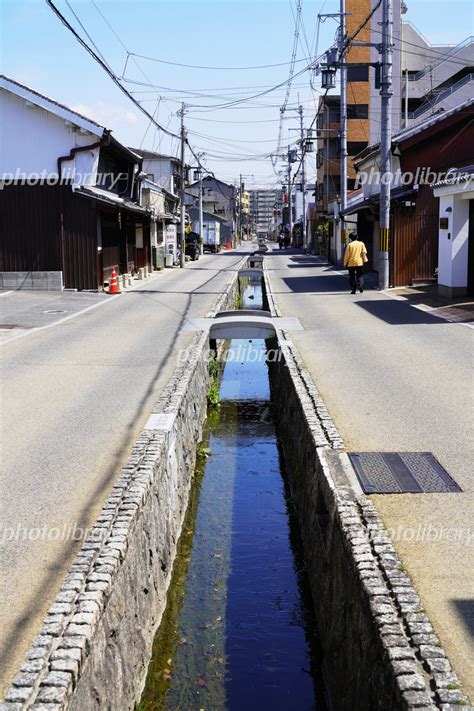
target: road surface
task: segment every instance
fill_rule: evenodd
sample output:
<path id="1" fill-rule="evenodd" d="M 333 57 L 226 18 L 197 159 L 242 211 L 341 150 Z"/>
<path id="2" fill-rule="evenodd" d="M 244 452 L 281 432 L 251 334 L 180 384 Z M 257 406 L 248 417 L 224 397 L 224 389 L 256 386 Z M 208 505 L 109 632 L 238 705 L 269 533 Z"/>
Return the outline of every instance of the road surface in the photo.
<path id="1" fill-rule="evenodd" d="M 185 270 L 164 271 L 135 290 L 116 297 L 97 294 L 54 294 L 13 292 L 0 297 L 2 346 L 1 389 L 2 450 L 0 556 L 2 576 L 0 631 L 1 696 L 17 668 L 80 544 L 81 534 L 93 523 L 130 449 L 174 369 L 180 351 L 193 335 L 176 335 L 188 318 L 205 316 L 224 289 L 244 253 L 227 252 L 189 263 Z M 57 326 L 33 330 L 58 321 Z"/>
<path id="2" fill-rule="evenodd" d="M 390 297 L 390 293 L 368 288 L 362 294 L 350 295 L 347 275 L 343 276 L 316 258 L 277 251 L 266 257 L 272 289 L 283 316 L 298 316 L 306 330 L 290 334 L 324 399 L 349 451 L 431 451 L 462 488 L 463 493 L 382 495 L 372 497 L 386 525 L 393 533 L 395 546 L 413 580 L 436 631 L 455 669 L 462 679 L 468 693 L 474 700 L 474 676 L 471 669 L 474 656 L 474 425 L 473 328 L 462 324 L 447 322 Z"/>

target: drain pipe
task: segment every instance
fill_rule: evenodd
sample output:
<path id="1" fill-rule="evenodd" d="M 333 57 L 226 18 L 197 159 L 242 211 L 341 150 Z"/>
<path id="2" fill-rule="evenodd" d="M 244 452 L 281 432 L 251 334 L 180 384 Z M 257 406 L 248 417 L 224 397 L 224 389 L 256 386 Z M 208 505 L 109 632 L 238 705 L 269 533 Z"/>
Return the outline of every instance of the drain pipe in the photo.
<path id="1" fill-rule="evenodd" d="M 61 172 L 63 163 L 71 160 L 75 157 L 78 152 L 83 152 L 97 148 L 104 147 L 110 144 L 110 132 L 106 128 L 102 137 L 99 141 L 92 144 L 87 145 L 83 146 L 77 146 L 71 149 L 69 155 L 60 156 L 57 160 L 58 172 L 58 176 L 59 182 L 61 179 Z"/>
<path id="2" fill-rule="evenodd" d="M 71 149 L 69 155 L 64 155 L 57 158 L 58 178 L 58 185 L 61 186 L 61 181 L 62 163 L 73 160 L 77 153 L 103 147 L 110 144 L 110 132 L 105 128 L 102 138 L 95 142 L 84 146 L 77 146 Z M 65 272 L 64 257 L 64 216 L 62 196 L 62 191 L 59 189 L 60 217 L 60 246 L 61 268 L 63 276 L 63 289 L 64 287 L 64 276 Z M 74 186 L 71 187 L 74 191 Z"/>

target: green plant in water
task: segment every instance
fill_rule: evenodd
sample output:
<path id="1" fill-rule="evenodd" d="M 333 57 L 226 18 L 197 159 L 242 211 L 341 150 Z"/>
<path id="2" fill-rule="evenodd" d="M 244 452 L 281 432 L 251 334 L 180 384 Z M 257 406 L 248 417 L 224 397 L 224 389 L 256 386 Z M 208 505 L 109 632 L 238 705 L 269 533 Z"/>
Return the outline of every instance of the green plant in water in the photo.
<path id="1" fill-rule="evenodd" d="M 217 359 L 218 358 L 213 357 L 209 362 L 209 372 L 212 380 L 218 377 L 220 370 L 220 365 Z"/>
<path id="2" fill-rule="evenodd" d="M 208 404 L 212 406 L 216 407 L 220 406 L 220 398 L 219 387 L 218 383 L 216 379 L 211 379 L 211 383 L 210 383 L 207 395 Z"/>

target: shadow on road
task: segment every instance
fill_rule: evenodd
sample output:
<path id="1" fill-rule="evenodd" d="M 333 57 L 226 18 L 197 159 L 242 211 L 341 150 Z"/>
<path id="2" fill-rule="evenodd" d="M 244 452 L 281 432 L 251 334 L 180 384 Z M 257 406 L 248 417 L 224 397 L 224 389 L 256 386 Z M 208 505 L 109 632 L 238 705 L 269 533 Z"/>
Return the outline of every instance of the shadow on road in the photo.
<path id="1" fill-rule="evenodd" d="M 355 299 L 354 303 L 359 307 L 365 310 L 370 314 L 391 325 L 417 325 L 421 324 L 438 325 L 451 325 L 450 322 L 441 319 L 426 312 L 413 308 L 407 303 L 400 302 L 392 299 L 376 300 L 361 300 Z"/>
<path id="2" fill-rule="evenodd" d="M 474 599 L 455 599 L 451 601 L 459 618 L 466 628 L 470 636 L 474 638 Z"/>

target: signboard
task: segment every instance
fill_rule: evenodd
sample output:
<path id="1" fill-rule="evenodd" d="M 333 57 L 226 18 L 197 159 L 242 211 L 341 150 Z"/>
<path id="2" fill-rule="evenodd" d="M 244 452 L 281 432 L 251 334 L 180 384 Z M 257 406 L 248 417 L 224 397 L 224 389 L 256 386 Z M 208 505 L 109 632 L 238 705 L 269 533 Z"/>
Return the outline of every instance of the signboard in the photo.
<path id="1" fill-rule="evenodd" d="M 166 254 L 173 256 L 174 263 L 177 259 L 177 226 L 174 224 L 169 224 L 166 228 Z"/>

